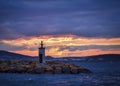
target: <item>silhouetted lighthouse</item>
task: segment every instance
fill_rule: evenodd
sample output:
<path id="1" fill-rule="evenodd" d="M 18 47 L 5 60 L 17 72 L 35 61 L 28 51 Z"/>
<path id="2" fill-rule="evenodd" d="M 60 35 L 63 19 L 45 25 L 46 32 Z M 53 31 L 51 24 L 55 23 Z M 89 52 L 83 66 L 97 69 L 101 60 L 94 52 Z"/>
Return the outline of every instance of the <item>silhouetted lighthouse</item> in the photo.
<path id="1" fill-rule="evenodd" d="M 45 47 L 43 46 L 43 42 L 42 40 L 40 45 L 41 45 L 39 48 L 39 63 L 45 63 L 45 58 L 44 60 L 45 56 Z"/>

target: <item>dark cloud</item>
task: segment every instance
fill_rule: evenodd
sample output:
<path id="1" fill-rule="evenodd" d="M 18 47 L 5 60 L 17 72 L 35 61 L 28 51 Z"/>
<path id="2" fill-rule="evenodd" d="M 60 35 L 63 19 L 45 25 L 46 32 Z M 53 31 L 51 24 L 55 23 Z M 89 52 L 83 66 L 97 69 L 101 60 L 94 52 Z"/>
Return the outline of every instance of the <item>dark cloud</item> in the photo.
<path id="1" fill-rule="evenodd" d="M 91 37 L 120 37 L 120 11 L 120 0 L 72 0 L 1 0 L 0 3 L 0 39 L 13 39 L 18 38 L 22 36 L 32 36 L 49 35 L 72 34 L 80 36 Z"/>

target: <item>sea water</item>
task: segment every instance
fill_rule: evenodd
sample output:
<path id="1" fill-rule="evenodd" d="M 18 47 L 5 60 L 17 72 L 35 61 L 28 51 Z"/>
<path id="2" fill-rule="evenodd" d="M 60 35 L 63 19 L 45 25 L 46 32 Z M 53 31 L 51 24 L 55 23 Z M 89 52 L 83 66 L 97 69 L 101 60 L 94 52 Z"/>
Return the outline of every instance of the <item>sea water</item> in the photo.
<path id="1" fill-rule="evenodd" d="M 73 63 L 89 69 L 94 73 L 90 74 L 81 74 L 83 73 L 79 74 L 25 74 L 9 73 L 0 73 L 0 86 L 120 86 L 120 62 L 71 62 Z"/>

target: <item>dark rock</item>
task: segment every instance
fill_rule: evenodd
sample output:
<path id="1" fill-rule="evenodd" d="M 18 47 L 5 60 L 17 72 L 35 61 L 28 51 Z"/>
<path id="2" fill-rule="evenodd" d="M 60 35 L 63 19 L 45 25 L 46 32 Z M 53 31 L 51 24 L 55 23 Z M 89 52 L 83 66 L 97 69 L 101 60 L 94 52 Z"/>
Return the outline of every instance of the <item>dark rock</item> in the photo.
<path id="1" fill-rule="evenodd" d="M 62 68 L 60 67 L 55 67 L 54 71 L 55 75 L 57 72 L 57 74 L 61 74 L 62 72 Z"/>
<path id="2" fill-rule="evenodd" d="M 71 69 L 71 73 L 74 74 L 75 74 L 79 73 L 79 69 L 75 67 L 72 67 Z"/>
<path id="3" fill-rule="evenodd" d="M 40 67 L 36 67 L 35 69 L 34 67 L 34 72 L 32 73 L 36 73 L 39 74 L 44 73 L 45 69 L 44 71 L 44 68 Z"/>
<path id="4" fill-rule="evenodd" d="M 63 73 L 68 74 L 72 73 L 70 74 L 84 73 L 88 73 L 86 74 L 92 73 L 91 71 L 82 67 L 74 65 L 74 64 L 67 63 L 61 62 L 48 62 L 45 64 L 37 64 L 37 62 L 35 61 L 0 61 L 0 72 L 16 73 L 31 73 L 36 74 L 47 73 L 51 74 L 55 73 L 59 74 Z"/>
<path id="5" fill-rule="evenodd" d="M 48 73 L 53 74 L 54 72 L 53 68 L 49 66 L 45 66 L 44 69 L 45 69 L 45 73 Z"/>
<path id="6" fill-rule="evenodd" d="M 66 66 L 64 67 L 62 67 L 62 72 L 65 73 L 66 73 L 70 74 L 71 72 L 71 71 L 70 67 Z"/>
<path id="7" fill-rule="evenodd" d="M 83 73 L 87 73 L 88 74 L 92 73 L 90 70 L 86 69 L 79 69 L 79 72 Z"/>

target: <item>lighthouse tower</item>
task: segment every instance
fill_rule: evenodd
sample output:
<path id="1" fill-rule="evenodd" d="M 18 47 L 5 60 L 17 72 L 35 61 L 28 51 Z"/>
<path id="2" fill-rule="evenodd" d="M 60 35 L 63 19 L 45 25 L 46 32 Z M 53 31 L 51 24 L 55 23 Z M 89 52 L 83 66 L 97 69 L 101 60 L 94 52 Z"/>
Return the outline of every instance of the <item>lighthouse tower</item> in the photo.
<path id="1" fill-rule="evenodd" d="M 40 45 L 41 45 L 39 48 L 39 63 L 45 63 L 45 47 L 43 46 L 43 42 L 42 40 Z"/>

